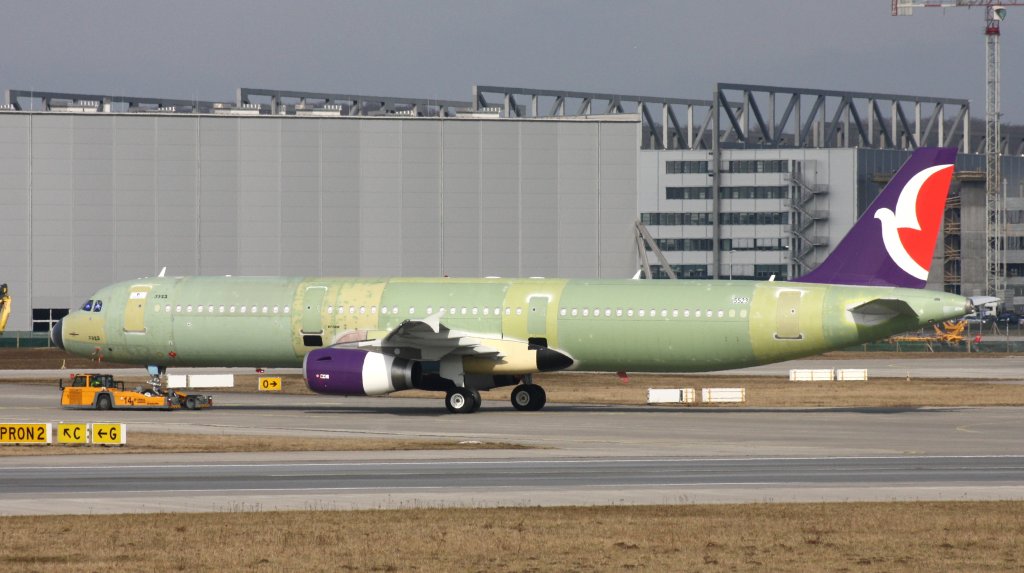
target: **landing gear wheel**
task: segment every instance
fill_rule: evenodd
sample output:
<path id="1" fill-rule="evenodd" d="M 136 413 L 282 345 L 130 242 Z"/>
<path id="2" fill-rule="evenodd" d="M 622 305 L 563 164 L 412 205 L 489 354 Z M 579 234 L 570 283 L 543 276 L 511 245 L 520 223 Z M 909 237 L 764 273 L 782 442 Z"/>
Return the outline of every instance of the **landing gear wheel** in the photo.
<path id="1" fill-rule="evenodd" d="M 482 399 L 480 393 L 477 389 L 468 389 L 472 396 L 474 405 L 470 411 L 470 413 L 475 412 L 481 407 L 482 403 Z"/>
<path id="2" fill-rule="evenodd" d="M 546 403 L 546 393 L 542 387 L 534 384 L 523 384 L 514 389 L 511 395 L 511 401 L 514 408 L 520 411 L 537 411 L 543 408 Z"/>
<path id="3" fill-rule="evenodd" d="M 479 407 L 479 402 L 475 398 L 472 392 L 464 388 L 457 388 L 448 392 L 446 396 L 445 404 L 449 412 L 457 414 L 464 413 L 470 413 Z"/>
<path id="4" fill-rule="evenodd" d="M 96 407 L 99 410 L 111 410 L 111 401 L 110 397 L 106 395 L 102 395 L 97 398 Z"/>

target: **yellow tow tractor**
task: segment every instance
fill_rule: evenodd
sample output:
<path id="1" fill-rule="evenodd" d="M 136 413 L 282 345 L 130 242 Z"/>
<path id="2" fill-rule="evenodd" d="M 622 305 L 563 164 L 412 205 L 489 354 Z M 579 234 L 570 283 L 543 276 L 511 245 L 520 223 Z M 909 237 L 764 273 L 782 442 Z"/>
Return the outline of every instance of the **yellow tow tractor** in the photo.
<path id="1" fill-rule="evenodd" d="M 126 390 L 123 382 L 114 380 L 113 375 L 94 373 L 74 374 L 67 385 L 63 379 L 59 384 L 61 391 L 61 406 L 67 408 L 106 410 L 115 409 L 160 409 L 164 410 L 183 409 L 199 410 L 211 407 L 213 403 L 212 396 L 185 393 L 165 390 L 156 385 L 152 385 L 148 388 L 138 387 L 132 390 Z"/>

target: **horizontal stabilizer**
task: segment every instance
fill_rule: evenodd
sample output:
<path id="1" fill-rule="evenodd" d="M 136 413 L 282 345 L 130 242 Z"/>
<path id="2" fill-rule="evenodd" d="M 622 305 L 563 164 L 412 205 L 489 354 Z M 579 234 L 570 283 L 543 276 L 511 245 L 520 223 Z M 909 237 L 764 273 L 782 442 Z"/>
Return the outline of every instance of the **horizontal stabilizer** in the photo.
<path id="1" fill-rule="evenodd" d="M 906 301 L 899 299 L 874 299 L 850 309 L 855 322 L 860 325 L 867 326 L 875 326 L 899 317 L 917 318 L 918 314 L 910 306 Z"/>

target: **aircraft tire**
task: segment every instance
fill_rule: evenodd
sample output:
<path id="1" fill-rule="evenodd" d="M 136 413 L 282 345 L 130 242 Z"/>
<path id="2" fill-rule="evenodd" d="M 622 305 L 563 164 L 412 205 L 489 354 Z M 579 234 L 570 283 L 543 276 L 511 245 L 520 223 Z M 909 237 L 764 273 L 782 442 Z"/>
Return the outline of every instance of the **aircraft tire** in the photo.
<path id="1" fill-rule="evenodd" d="M 481 407 L 482 403 L 482 399 L 480 393 L 477 389 L 468 389 L 471 394 L 473 398 L 473 406 L 469 413 L 476 412 Z"/>
<path id="2" fill-rule="evenodd" d="M 533 398 L 530 411 L 540 411 L 546 404 L 546 393 L 543 387 L 533 384 L 528 385 L 529 391 L 533 393 Z"/>
<path id="3" fill-rule="evenodd" d="M 111 401 L 110 396 L 106 395 L 102 395 L 97 398 L 96 405 L 97 410 L 111 410 Z"/>
<path id="4" fill-rule="evenodd" d="M 546 404 L 546 393 L 541 386 L 533 384 L 521 384 L 512 392 L 511 399 L 512 404 L 515 409 L 521 411 L 538 411 Z"/>
<path id="5" fill-rule="evenodd" d="M 478 403 L 474 398 L 473 394 L 469 390 L 462 388 L 456 388 L 446 393 L 445 405 L 449 412 L 455 414 L 471 413 L 478 407 Z"/>

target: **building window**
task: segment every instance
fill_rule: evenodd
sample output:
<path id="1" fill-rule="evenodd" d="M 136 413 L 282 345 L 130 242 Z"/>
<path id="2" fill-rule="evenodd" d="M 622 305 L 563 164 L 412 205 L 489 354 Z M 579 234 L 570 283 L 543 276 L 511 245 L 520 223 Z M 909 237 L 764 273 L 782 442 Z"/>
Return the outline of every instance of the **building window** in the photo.
<path id="1" fill-rule="evenodd" d="M 725 225 L 787 225 L 789 222 L 788 212 L 725 212 L 720 214 L 720 224 Z"/>
<path id="2" fill-rule="evenodd" d="M 666 199 L 681 200 L 706 200 L 711 198 L 711 187 L 666 187 Z"/>
<path id="3" fill-rule="evenodd" d="M 655 242 L 659 249 L 663 251 L 712 251 L 714 242 L 713 239 L 687 239 L 679 238 L 677 239 L 656 239 Z M 649 245 L 645 245 L 648 251 L 651 250 Z"/>
<path id="4" fill-rule="evenodd" d="M 708 269 L 707 265 L 701 264 L 697 265 L 670 265 L 678 278 L 687 279 L 704 279 L 709 277 Z M 651 269 L 652 277 L 656 279 L 663 279 L 668 278 L 667 273 L 662 269 L 661 265 L 651 265 Z"/>
<path id="5" fill-rule="evenodd" d="M 788 239 L 784 238 L 733 238 L 729 239 L 720 239 L 720 251 L 781 251 L 788 250 Z"/>
<path id="6" fill-rule="evenodd" d="M 708 161 L 666 161 L 666 173 L 669 174 L 696 173 L 708 173 Z"/>
<path id="7" fill-rule="evenodd" d="M 69 310 L 65 308 L 37 308 L 32 310 L 32 332 L 48 332 L 53 328 L 54 324 L 62 318 L 68 315 Z"/>
<path id="8" fill-rule="evenodd" d="M 788 197 L 788 187 L 782 186 L 730 186 L 730 187 L 720 187 L 720 197 L 723 199 L 784 199 Z"/>
<path id="9" fill-rule="evenodd" d="M 760 265 L 755 265 L 754 274 L 756 280 L 767 280 L 774 274 L 777 280 L 787 280 L 788 276 L 787 267 L 786 265 L 758 264 Z"/>
<path id="10" fill-rule="evenodd" d="M 788 172 L 788 160 L 733 160 L 728 162 L 728 171 L 732 173 L 783 173 Z"/>
<path id="11" fill-rule="evenodd" d="M 710 225 L 712 221 L 712 213 L 702 212 L 689 212 L 685 213 L 641 213 L 641 222 L 647 225 L 661 226 L 678 225 Z"/>

